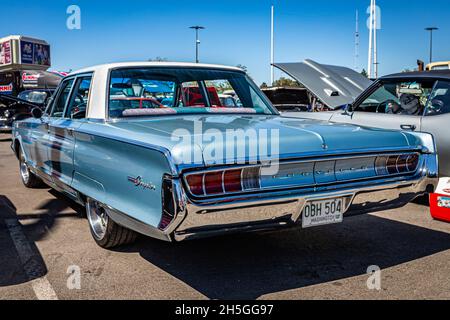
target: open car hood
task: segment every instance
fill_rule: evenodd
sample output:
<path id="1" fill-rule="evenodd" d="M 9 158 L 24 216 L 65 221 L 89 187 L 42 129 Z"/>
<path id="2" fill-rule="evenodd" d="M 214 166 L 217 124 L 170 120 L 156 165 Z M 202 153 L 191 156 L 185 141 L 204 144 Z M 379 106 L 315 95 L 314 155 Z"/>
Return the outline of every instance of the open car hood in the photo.
<path id="1" fill-rule="evenodd" d="M 330 108 L 335 109 L 341 106 L 352 103 L 360 94 L 372 84 L 372 81 L 355 71 L 349 68 L 338 66 L 326 65 L 320 64 L 308 59 L 301 63 L 277 63 L 273 65 L 292 77 L 304 86 L 323 103 Z"/>

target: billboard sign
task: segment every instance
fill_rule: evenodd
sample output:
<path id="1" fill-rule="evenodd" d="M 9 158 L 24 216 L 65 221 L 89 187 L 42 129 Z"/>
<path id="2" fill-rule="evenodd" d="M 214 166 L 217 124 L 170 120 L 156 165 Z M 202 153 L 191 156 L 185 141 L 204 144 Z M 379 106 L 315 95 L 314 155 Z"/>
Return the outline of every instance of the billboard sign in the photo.
<path id="1" fill-rule="evenodd" d="M 23 72 L 22 75 L 22 83 L 24 87 L 36 87 L 38 86 L 38 82 L 41 75 L 37 73 L 31 73 Z"/>
<path id="2" fill-rule="evenodd" d="M 44 66 L 51 66 L 50 51 L 50 46 L 45 44 L 41 44 L 28 41 L 21 40 L 20 43 L 21 52 L 20 57 L 22 64 L 39 65 Z"/>
<path id="3" fill-rule="evenodd" d="M 33 64 L 33 43 L 26 41 L 22 41 L 20 42 L 21 50 L 21 62 L 24 64 Z"/>
<path id="4" fill-rule="evenodd" d="M 12 62 L 11 42 L 9 39 L 8 41 L 2 42 L 0 44 L 0 65 L 4 65 L 11 64 Z"/>
<path id="5" fill-rule="evenodd" d="M 13 90 L 13 84 L 11 83 L 12 84 L 4 85 L 0 85 L 0 94 L 12 94 Z"/>

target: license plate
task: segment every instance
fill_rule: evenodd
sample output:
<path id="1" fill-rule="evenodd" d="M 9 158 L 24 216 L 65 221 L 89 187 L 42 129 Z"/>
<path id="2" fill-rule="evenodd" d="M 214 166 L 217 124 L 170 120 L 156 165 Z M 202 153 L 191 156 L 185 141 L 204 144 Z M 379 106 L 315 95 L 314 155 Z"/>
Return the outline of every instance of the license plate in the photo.
<path id="1" fill-rule="evenodd" d="M 302 227 L 305 228 L 323 225 L 339 223 L 343 222 L 344 206 L 344 198 L 334 198 L 336 199 L 331 199 L 316 201 L 311 201 L 306 204 L 302 212 Z"/>

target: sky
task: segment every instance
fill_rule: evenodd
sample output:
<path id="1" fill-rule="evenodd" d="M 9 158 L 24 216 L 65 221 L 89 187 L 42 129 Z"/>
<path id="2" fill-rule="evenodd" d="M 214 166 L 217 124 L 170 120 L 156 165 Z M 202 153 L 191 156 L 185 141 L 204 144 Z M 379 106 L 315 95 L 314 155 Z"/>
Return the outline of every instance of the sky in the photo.
<path id="1" fill-rule="evenodd" d="M 241 0 L 213 1 L 209 0 L 181 1 L 130 0 L 126 1 L 82 0 L 52 0 L 46 1 L 22 0 L 5 2 L 2 6 L 2 17 L 0 21 L 0 37 L 15 34 L 24 35 L 46 40 L 52 46 L 52 69 L 62 71 L 73 70 L 92 65 L 113 62 L 147 60 L 151 58 L 162 57 L 172 61 L 193 61 L 195 57 L 195 34 L 188 26 L 201 25 L 207 28 L 200 33 L 200 62 L 230 65 L 244 65 L 257 83 L 270 82 L 270 5 L 275 3 L 275 62 L 299 62 L 308 58 L 323 63 L 354 67 L 355 14 L 358 9 L 360 17 L 360 56 L 358 60 L 358 69 L 367 68 L 369 34 L 366 25 L 369 0 Z M 429 35 L 423 28 L 434 25 L 441 29 L 434 35 L 434 60 L 450 60 L 450 5 L 449 0 L 377 0 L 381 13 L 381 29 L 378 33 L 379 67 L 380 75 L 416 68 L 416 59 L 429 60 Z M 78 5 L 81 10 L 81 30 L 69 30 L 66 26 L 68 5 Z M 276 77 L 284 75 L 278 71 Z"/>

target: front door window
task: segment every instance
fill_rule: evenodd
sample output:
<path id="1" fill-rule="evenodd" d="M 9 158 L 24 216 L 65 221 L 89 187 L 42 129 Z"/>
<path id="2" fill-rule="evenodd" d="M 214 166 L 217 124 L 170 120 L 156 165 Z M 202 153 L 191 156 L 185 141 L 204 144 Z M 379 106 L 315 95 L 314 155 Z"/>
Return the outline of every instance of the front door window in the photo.
<path id="1" fill-rule="evenodd" d="M 71 97 L 70 102 L 65 113 L 65 118 L 74 119 L 82 119 L 86 117 L 86 112 L 89 99 L 91 82 L 92 78 L 91 76 L 84 77 L 78 78 Z"/>
<path id="2" fill-rule="evenodd" d="M 65 108 L 74 82 L 73 78 L 63 83 L 58 95 L 54 103 L 52 111 L 51 116 L 52 117 L 58 118 L 63 117 Z"/>

